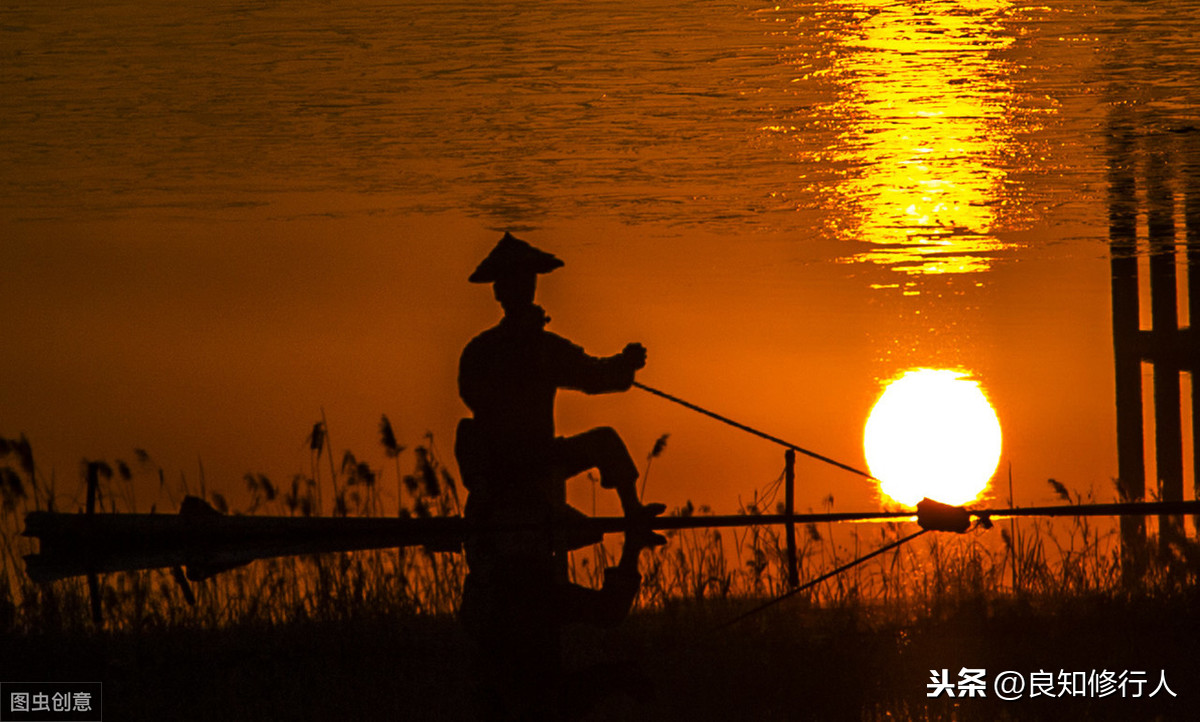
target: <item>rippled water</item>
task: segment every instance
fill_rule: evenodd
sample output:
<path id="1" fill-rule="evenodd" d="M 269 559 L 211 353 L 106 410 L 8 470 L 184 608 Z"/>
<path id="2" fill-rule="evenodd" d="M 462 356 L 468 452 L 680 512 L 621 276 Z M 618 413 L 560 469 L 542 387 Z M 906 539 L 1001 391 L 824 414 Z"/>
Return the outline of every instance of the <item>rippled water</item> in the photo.
<path id="1" fill-rule="evenodd" d="M 534 227 L 550 219 L 602 217 L 744 234 L 759 230 L 813 233 L 871 244 L 847 255 L 916 272 L 979 271 L 1015 244 L 1014 234 L 1045 218 L 1100 227 L 1095 204 L 1103 200 L 1105 123 L 1111 103 L 1136 102 L 1147 126 L 1172 127 L 1196 122 L 1200 68 L 1199 3 L 1180 3 L 833 0 L 799 3 L 651 2 L 55 3 L 5 9 L 1 26 L 0 207 L 7 218 L 104 217 L 145 211 L 208 218 L 236 208 L 270 208 L 282 195 L 314 194 L 307 213 L 464 211 L 502 227 Z M 357 197 L 352 205 L 324 198 L 333 192 Z"/>
<path id="2" fill-rule="evenodd" d="M 1006 440 L 1001 473 L 1016 459 L 1018 499 L 1037 499 L 1047 477 L 1103 485 L 1116 474 L 1108 254 L 1110 138 L 1114 124 L 1133 131 L 1132 153 L 1114 160 L 1138 177 L 1159 179 L 1182 198 L 1200 163 L 1193 163 L 1200 103 L 1200 2 L 1071 2 L 829 0 L 780 4 L 726 1 L 294 2 L 10 2 L 0 12 L 0 305 L 7 312 L 0 375 L 23 382 L 0 386 L 1 432 L 54 440 L 69 469 L 86 437 L 106 451 L 118 444 L 172 449 L 189 466 L 198 447 L 234 480 L 252 464 L 292 469 L 291 450 L 323 404 L 342 429 L 340 444 L 370 449 L 380 409 L 396 409 L 446 439 L 461 411 L 454 389 L 454 361 L 466 340 L 495 320 L 491 296 L 463 280 L 503 229 L 514 229 L 569 261 L 539 291 L 560 330 L 599 354 L 635 338 L 652 349 L 646 380 L 849 462 L 861 463 L 861 428 L 882 379 L 919 365 L 976 373 L 1000 414 Z M 654 473 L 665 501 L 696 499 L 727 510 L 761 478 L 775 478 L 775 455 L 637 395 L 562 406 L 564 427 L 615 423 L 637 449 L 671 430 L 673 460 Z M 834 476 L 809 478 L 800 503 L 817 506 L 832 488 L 858 506 L 874 502 L 867 491 Z"/>

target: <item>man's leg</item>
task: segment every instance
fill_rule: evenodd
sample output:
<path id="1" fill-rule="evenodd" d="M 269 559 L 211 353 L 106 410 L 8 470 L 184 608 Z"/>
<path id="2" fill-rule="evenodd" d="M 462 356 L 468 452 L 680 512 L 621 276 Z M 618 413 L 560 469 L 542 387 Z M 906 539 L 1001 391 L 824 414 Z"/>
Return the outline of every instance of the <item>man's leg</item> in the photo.
<path id="1" fill-rule="evenodd" d="M 598 470 L 602 487 L 616 490 L 626 516 L 644 515 L 648 509 L 640 501 L 636 484 L 639 472 L 627 448 L 617 432 L 612 427 L 600 427 L 574 436 L 556 438 L 554 445 L 554 464 L 564 480 L 593 468 Z M 651 505 L 653 514 L 661 513 L 660 505 Z"/>

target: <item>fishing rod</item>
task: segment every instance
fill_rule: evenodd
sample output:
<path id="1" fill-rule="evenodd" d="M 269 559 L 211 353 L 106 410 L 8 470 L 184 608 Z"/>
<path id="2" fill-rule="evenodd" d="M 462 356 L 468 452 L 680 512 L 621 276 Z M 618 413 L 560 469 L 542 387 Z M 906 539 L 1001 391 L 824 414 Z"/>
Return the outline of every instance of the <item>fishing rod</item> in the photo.
<path id="1" fill-rule="evenodd" d="M 1051 517 L 1072 516 L 1179 515 L 1200 513 L 1200 500 L 1189 501 L 1127 502 L 1029 507 L 1024 508 L 964 510 L 967 515 L 976 518 L 986 526 L 994 518 L 1037 516 Z M 727 417 L 654 387 L 635 381 L 632 386 L 721 422 L 789 449 L 871 480 L 880 480 L 866 471 L 823 455 Z M 815 521 L 877 521 L 914 516 L 912 512 L 882 512 L 861 514 L 799 515 L 790 513 L 781 515 L 762 515 L 763 523 L 807 523 Z M 714 520 L 714 526 L 734 526 L 743 525 L 734 520 L 744 518 L 740 517 L 703 517 Z M 961 511 L 955 515 L 955 525 L 961 525 Z"/>
<path id="2" fill-rule="evenodd" d="M 713 628 L 713 633 L 724 630 L 818 584 L 916 539 L 930 531 L 946 531 L 964 533 L 971 528 L 970 518 L 975 517 L 978 527 L 991 528 L 991 518 L 1018 517 L 1098 516 L 1165 515 L 1178 515 L 1200 512 L 1200 501 L 1148 502 L 1128 502 L 1080 505 L 1062 505 L 991 510 L 985 509 L 975 510 L 947 505 L 925 499 L 918 506 L 916 521 L 921 527 L 918 531 L 897 539 L 810 580 L 801 585 L 793 584 L 789 590 Z"/>
<path id="3" fill-rule="evenodd" d="M 739 422 L 663 391 L 640 382 L 634 381 L 632 385 L 637 388 L 746 432 L 823 462 L 871 480 L 879 480 L 867 472 L 787 441 L 763 431 Z"/>
<path id="4" fill-rule="evenodd" d="M 891 542 L 834 569 L 789 590 L 761 604 L 714 628 L 713 632 L 724 630 L 820 583 L 847 571 L 875 557 L 897 548 L 927 533 L 931 529 L 923 528 L 918 531 Z"/>

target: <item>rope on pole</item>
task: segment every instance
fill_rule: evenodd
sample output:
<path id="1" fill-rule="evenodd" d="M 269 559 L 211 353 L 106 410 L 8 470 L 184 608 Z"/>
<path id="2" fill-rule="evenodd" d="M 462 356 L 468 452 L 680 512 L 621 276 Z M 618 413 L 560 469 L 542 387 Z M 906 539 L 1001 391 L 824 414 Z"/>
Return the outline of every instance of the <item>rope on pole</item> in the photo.
<path id="1" fill-rule="evenodd" d="M 767 433 L 736 421 L 650 386 L 634 381 L 633 386 L 731 426 L 823 462 L 850 472 L 868 479 L 878 480 L 869 473 L 820 454 Z"/>
<path id="2" fill-rule="evenodd" d="M 785 600 L 822 582 L 871 559 L 894 549 L 925 534 L 929 529 L 922 529 L 907 536 L 889 543 L 867 554 L 813 579 L 744 613 L 717 627 L 713 631 L 722 631 Z"/>

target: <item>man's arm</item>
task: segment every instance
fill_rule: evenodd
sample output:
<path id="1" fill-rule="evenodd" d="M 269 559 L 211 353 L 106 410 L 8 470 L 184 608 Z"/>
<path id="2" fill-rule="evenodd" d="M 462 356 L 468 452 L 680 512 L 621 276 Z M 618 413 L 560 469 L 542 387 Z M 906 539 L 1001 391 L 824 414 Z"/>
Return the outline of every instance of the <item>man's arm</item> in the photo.
<path id="1" fill-rule="evenodd" d="M 628 390 L 632 385 L 636 372 L 646 365 L 646 350 L 640 343 L 629 343 L 621 353 L 606 357 L 595 357 L 588 354 L 580 347 L 559 336 L 551 334 L 553 347 L 553 364 L 557 386 L 593 394 Z"/>

